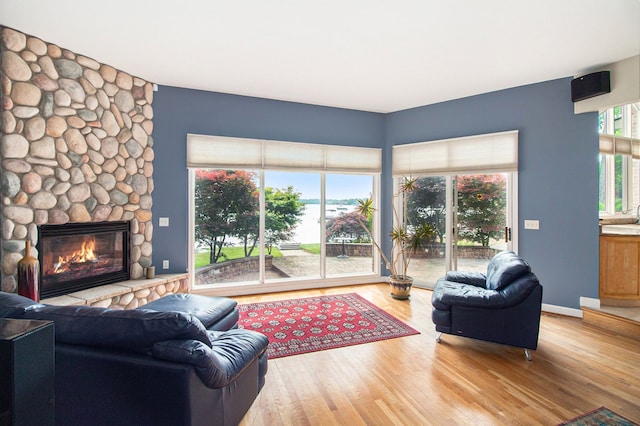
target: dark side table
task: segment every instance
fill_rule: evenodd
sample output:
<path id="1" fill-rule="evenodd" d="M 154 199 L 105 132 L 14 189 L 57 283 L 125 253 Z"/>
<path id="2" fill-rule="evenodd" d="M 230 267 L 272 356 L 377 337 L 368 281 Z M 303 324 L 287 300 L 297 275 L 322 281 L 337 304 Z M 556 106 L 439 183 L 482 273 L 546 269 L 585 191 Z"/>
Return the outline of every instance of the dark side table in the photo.
<path id="1" fill-rule="evenodd" d="M 49 321 L 21 320 L 0 318 L 0 426 L 11 425 L 54 425 L 55 421 L 54 401 L 55 354 L 54 323 Z"/>

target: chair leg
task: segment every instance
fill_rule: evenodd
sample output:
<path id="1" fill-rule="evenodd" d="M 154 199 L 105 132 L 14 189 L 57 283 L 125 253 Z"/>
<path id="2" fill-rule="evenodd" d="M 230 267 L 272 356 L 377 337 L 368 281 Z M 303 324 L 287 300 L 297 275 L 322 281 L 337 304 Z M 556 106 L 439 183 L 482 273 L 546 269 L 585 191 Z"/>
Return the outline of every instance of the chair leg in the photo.
<path id="1" fill-rule="evenodd" d="M 526 361 L 531 361 L 532 359 L 532 358 L 531 354 L 529 350 L 525 348 L 524 350 L 525 356 L 525 358 L 528 360 Z"/>
<path id="2" fill-rule="evenodd" d="M 441 341 L 442 332 L 436 332 L 436 337 L 435 339 L 437 343 L 440 343 Z"/>

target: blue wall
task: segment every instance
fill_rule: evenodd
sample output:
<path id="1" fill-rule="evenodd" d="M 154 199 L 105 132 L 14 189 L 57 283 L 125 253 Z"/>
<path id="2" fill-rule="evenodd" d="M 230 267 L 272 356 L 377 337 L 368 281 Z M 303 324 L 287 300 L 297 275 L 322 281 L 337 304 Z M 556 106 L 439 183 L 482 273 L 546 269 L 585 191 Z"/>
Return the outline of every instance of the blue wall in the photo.
<path id="1" fill-rule="evenodd" d="M 187 270 L 188 242 L 188 176 L 186 166 L 186 134 L 190 133 L 302 142 L 384 148 L 384 115 L 373 113 L 217 93 L 164 86 L 160 86 L 154 97 L 154 129 L 153 133 L 155 157 L 154 162 L 153 221 L 154 225 L 153 244 L 153 262 L 157 267 L 158 273 L 179 273 Z M 158 224 L 159 217 L 169 217 L 170 226 L 160 228 Z M 161 270 L 162 260 L 170 260 L 170 270 Z"/>
<path id="2" fill-rule="evenodd" d="M 519 130 L 519 195 L 518 210 L 519 252 L 531 265 L 544 287 L 543 303 L 578 308 L 580 296 L 598 298 L 598 183 L 597 174 L 598 150 L 597 113 L 574 114 L 570 94 L 570 79 L 560 79 L 397 112 L 387 115 L 386 142 L 389 149 L 393 145 L 512 130 Z M 524 230 L 523 219 L 536 219 L 540 221 L 540 230 Z"/>
<path id="3" fill-rule="evenodd" d="M 391 145 L 519 129 L 519 253 L 528 260 L 544 286 L 544 303 L 577 308 L 580 296 L 598 297 L 598 256 L 597 171 L 598 142 L 596 113 L 575 115 L 570 97 L 570 78 L 505 90 L 383 115 L 372 113 L 161 86 L 154 99 L 154 228 L 153 261 L 159 266 L 164 258 L 170 260 L 170 273 L 187 271 L 187 247 L 188 207 L 186 158 L 186 133 L 193 133 L 344 145 L 383 147 L 383 194 L 391 195 L 390 162 Z M 540 220 L 540 231 L 523 230 L 523 219 Z M 390 231 L 390 213 L 383 210 L 383 236 Z M 170 228 L 158 228 L 158 217 L 170 217 Z"/>

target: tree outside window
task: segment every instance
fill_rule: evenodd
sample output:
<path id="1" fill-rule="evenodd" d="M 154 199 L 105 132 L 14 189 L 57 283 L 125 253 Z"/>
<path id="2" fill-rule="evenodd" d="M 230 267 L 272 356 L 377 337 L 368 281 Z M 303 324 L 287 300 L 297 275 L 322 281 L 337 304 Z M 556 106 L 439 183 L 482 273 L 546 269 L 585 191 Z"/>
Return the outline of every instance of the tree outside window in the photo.
<path id="1" fill-rule="evenodd" d="M 479 244 L 483 246 L 489 246 L 491 241 L 503 237 L 505 224 L 504 220 L 506 208 L 506 177 L 502 174 L 490 175 L 466 175 L 457 177 L 459 239 Z M 427 224 L 435 228 L 440 243 L 444 243 L 446 214 L 445 185 L 445 177 L 424 177 L 417 180 L 417 189 L 411 193 L 407 206 L 409 223 L 413 226 Z"/>
<path id="2" fill-rule="evenodd" d="M 211 265 L 226 259 L 223 248 L 233 244 L 241 247 L 244 257 L 252 256 L 256 249 L 259 237 L 259 190 L 256 185 L 257 173 L 243 170 L 220 170 L 200 169 L 196 170 L 195 194 L 195 240 L 209 248 L 209 260 Z M 294 228 L 304 211 L 304 206 L 300 201 L 300 194 L 296 192 L 292 185 L 285 189 L 265 187 L 265 232 L 267 253 L 271 254 L 273 245 L 290 238 Z"/>
<path id="3" fill-rule="evenodd" d="M 194 195 L 195 203 L 195 238 L 198 243 L 203 244 L 209 248 L 211 264 L 218 262 L 223 255 L 222 250 L 229 238 L 236 237 L 243 242 L 245 256 L 249 256 L 253 249 L 258 231 L 258 218 L 256 213 L 259 209 L 259 201 L 257 189 L 254 181 L 256 173 L 239 170 L 221 170 L 197 169 L 196 174 L 195 191 Z"/>

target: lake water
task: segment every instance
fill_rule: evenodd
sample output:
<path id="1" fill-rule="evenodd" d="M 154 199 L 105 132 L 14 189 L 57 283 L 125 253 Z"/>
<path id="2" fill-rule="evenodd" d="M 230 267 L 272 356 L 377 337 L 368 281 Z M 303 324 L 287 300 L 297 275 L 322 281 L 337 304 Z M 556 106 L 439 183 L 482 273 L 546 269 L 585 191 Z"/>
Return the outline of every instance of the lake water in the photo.
<path id="1" fill-rule="evenodd" d="M 302 217 L 300 222 L 296 227 L 294 231 L 294 235 L 291 241 L 304 244 L 311 243 L 320 243 L 320 204 L 306 204 L 304 216 Z M 347 213 L 352 211 L 357 207 L 353 205 L 328 205 L 326 209 L 326 218 L 338 216 L 342 213 Z"/>
<path id="2" fill-rule="evenodd" d="M 320 204 L 305 204 L 305 211 L 294 231 L 293 237 L 289 241 L 304 244 L 320 243 Z M 353 205 L 328 205 L 325 213 L 326 218 L 338 216 L 342 213 L 347 213 L 352 211 L 357 207 Z M 226 242 L 231 245 L 240 245 L 242 241 L 236 238 L 227 238 Z"/>

